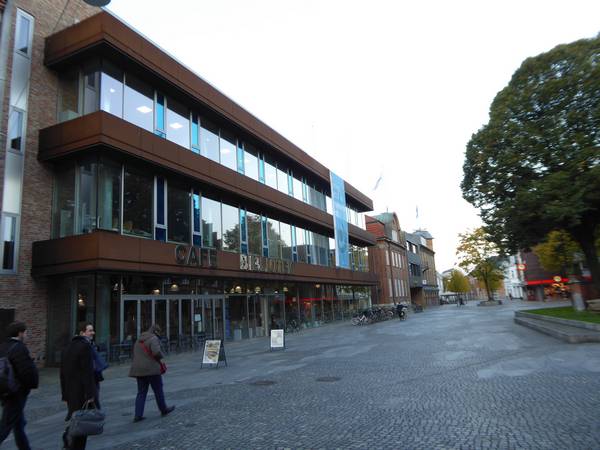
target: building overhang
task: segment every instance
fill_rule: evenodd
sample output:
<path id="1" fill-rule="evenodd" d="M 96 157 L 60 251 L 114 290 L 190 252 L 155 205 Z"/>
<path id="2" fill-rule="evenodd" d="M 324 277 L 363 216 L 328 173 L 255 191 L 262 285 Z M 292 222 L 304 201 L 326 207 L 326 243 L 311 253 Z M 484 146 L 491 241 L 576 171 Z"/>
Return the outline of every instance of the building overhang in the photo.
<path id="1" fill-rule="evenodd" d="M 300 263 L 290 263 L 289 273 L 279 273 L 250 270 L 241 270 L 240 254 L 223 251 L 215 251 L 216 263 L 213 267 L 190 264 L 184 250 L 183 263 L 176 253 L 177 244 L 126 236 L 108 231 L 96 231 L 89 234 L 36 242 L 33 244 L 32 267 L 32 275 L 38 277 L 101 271 L 108 272 L 153 274 L 224 278 L 278 280 L 282 281 L 346 285 L 376 285 L 377 281 L 375 274 L 368 272 L 359 272 L 343 269 Z"/>
<path id="2" fill-rule="evenodd" d="M 84 155 L 93 151 L 119 155 L 124 158 L 140 161 L 176 175 L 186 177 L 192 182 L 200 183 L 206 190 L 243 200 L 249 207 L 253 206 L 268 214 L 273 212 L 299 225 L 308 226 L 316 231 L 326 230 L 333 234 L 333 217 L 327 213 L 226 167 L 158 136 L 106 112 L 100 111 L 40 130 L 38 160 L 59 163 L 65 159 Z M 354 225 L 348 224 L 349 236 L 351 243 L 362 246 L 375 246 L 375 239 L 369 232 Z"/>
<path id="3" fill-rule="evenodd" d="M 156 79 L 167 94 L 186 99 L 204 106 L 223 119 L 270 146 L 274 150 L 328 185 L 330 181 L 330 171 L 315 159 L 223 94 L 182 64 L 131 28 L 109 13 L 104 11 L 46 38 L 44 61 L 49 68 L 61 70 L 89 57 L 98 55 L 110 57 L 125 65 L 125 68 L 141 72 Z M 373 210 L 372 200 L 345 181 L 346 194 L 360 213 Z"/>

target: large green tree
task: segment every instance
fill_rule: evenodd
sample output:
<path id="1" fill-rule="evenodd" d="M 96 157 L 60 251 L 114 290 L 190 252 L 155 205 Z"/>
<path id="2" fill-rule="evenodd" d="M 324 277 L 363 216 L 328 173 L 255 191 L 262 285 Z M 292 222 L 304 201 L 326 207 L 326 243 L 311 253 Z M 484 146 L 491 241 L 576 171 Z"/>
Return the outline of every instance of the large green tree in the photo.
<path id="1" fill-rule="evenodd" d="M 566 277 L 572 268 L 575 260 L 576 255 L 580 250 L 579 245 L 573 240 L 569 234 L 561 230 L 556 230 L 549 233 L 544 241 L 532 248 L 539 259 L 540 263 L 545 270 L 554 274 L 559 274 Z"/>
<path id="2" fill-rule="evenodd" d="M 600 290 L 600 266 L 594 241 L 599 231 L 600 213 L 600 37 L 558 46 L 548 52 L 525 60 L 504 89 L 498 93 L 491 106 L 489 122 L 473 135 L 467 146 L 462 187 L 464 198 L 479 209 L 487 230 L 501 249 L 512 252 L 539 244 L 551 230 L 562 229 L 569 233 L 582 249 L 596 287 Z"/>
<path id="3" fill-rule="evenodd" d="M 469 275 L 475 277 L 483 285 L 489 301 L 493 299 L 492 293 L 500 287 L 500 282 L 503 278 L 503 274 L 498 254 L 498 249 L 482 226 L 470 232 L 459 234 L 459 244 L 456 252 L 459 259 L 459 266 L 467 271 Z"/>
<path id="4" fill-rule="evenodd" d="M 469 292 L 470 286 L 468 278 L 459 270 L 453 269 L 450 274 L 450 276 L 444 279 L 444 286 L 447 291 L 458 293 L 464 293 Z"/>

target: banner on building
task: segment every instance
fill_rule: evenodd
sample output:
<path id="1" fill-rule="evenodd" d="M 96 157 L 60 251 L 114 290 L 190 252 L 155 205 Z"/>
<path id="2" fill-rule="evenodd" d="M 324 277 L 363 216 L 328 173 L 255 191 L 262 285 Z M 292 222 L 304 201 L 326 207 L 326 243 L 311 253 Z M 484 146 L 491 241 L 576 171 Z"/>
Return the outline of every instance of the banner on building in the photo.
<path id="1" fill-rule="evenodd" d="M 349 249 L 348 226 L 346 209 L 345 190 L 345 181 L 330 170 L 331 193 L 333 212 L 336 266 L 349 269 L 350 268 L 349 255 Z"/>

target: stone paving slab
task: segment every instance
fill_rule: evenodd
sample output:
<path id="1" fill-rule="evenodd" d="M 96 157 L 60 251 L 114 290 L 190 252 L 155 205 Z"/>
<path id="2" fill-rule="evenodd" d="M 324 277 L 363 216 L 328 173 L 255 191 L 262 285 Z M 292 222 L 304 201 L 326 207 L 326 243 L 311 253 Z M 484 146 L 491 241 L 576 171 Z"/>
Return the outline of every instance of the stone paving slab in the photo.
<path id="1" fill-rule="evenodd" d="M 232 449 L 331 449 L 600 449 L 600 396 L 590 394 L 600 392 L 600 344 L 570 345 L 513 323 L 515 309 L 540 306 L 516 301 L 496 307 L 478 308 L 473 303 L 461 308 L 449 305 L 410 315 L 407 321 L 389 321 L 359 328 L 342 323 L 289 336 L 285 352 L 268 352 L 266 339 L 227 346 L 229 368 L 200 370 L 196 357 L 173 356 L 165 381 L 168 402 L 178 406 L 172 414 L 162 419 L 149 398 L 144 422 L 131 423 L 136 384 L 125 376 L 125 366 L 111 369 L 101 389 L 108 416 L 105 434 L 89 438 L 88 449 L 143 450 Z M 30 420 L 28 428 L 34 449 L 57 449 L 64 415 L 63 411 Z M 50 387 L 30 399 L 32 409 L 57 403 Z M 14 449 L 12 440 L 1 448 Z"/>

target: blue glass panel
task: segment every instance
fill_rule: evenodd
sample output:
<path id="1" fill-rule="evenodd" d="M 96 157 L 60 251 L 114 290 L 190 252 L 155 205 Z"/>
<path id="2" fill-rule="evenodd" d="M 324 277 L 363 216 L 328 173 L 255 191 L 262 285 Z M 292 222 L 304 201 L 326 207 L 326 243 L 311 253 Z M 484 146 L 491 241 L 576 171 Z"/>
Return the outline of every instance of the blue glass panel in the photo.
<path id="1" fill-rule="evenodd" d="M 164 209 L 165 211 L 164 202 L 164 178 L 160 177 L 157 177 L 157 197 L 156 202 L 157 220 L 157 224 L 164 225 L 165 223 L 165 218 Z"/>
<path id="2" fill-rule="evenodd" d="M 261 220 L 262 224 L 262 238 L 263 246 L 266 246 L 267 242 L 268 242 L 267 237 L 267 217 L 263 216 L 262 216 Z"/>
<path id="3" fill-rule="evenodd" d="M 294 195 L 293 186 L 293 178 L 288 172 L 287 176 L 288 186 L 288 195 L 292 196 Z"/>
<path id="4" fill-rule="evenodd" d="M 165 242 L 166 240 L 166 229 L 156 227 L 155 230 L 155 240 L 157 240 Z"/>
<path id="5" fill-rule="evenodd" d="M 262 156 L 259 160 L 259 181 L 264 184 L 265 182 L 265 169 L 264 160 Z"/>
<path id="6" fill-rule="evenodd" d="M 269 251 L 268 247 L 264 247 L 263 250 L 263 256 L 265 257 L 269 257 Z"/>
<path id="7" fill-rule="evenodd" d="M 248 245 L 246 243 L 242 243 L 241 246 L 241 253 L 244 254 L 248 254 Z"/>
<path id="8" fill-rule="evenodd" d="M 156 130 L 163 131 L 164 133 L 165 127 L 165 109 L 164 104 L 165 106 L 164 96 L 158 92 L 156 96 L 157 97 L 156 112 L 156 119 L 155 126 Z"/>
<path id="9" fill-rule="evenodd" d="M 194 191 L 193 198 L 193 231 L 199 232 L 201 231 L 200 226 L 200 197 L 199 193 L 196 192 L 198 191 Z"/>
<path id="10" fill-rule="evenodd" d="M 244 174 L 244 150 L 238 144 L 237 149 L 237 171 L 242 174 Z"/>
<path id="11" fill-rule="evenodd" d="M 246 218 L 246 212 L 244 209 L 240 208 L 240 223 L 241 237 L 242 247 L 246 244 L 247 244 L 247 239 Z M 246 246 L 246 251 L 242 253 L 247 253 L 247 245 Z"/>
<path id="12" fill-rule="evenodd" d="M 198 116 L 196 113 L 192 113 L 191 136 L 191 141 L 192 151 L 196 153 L 199 153 L 199 121 Z"/>
<path id="13" fill-rule="evenodd" d="M 201 246 L 201 242 L 202 240 L 200 235 L 193 235 L 193 245 L 196 246 Z"/>

